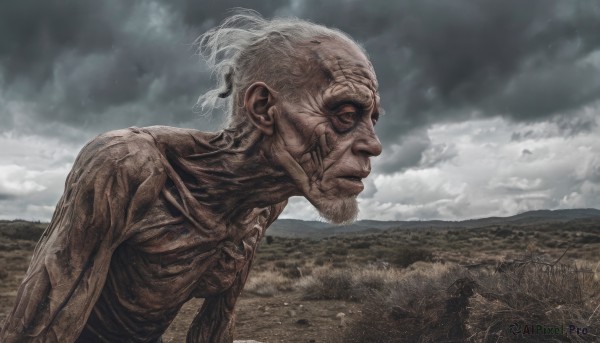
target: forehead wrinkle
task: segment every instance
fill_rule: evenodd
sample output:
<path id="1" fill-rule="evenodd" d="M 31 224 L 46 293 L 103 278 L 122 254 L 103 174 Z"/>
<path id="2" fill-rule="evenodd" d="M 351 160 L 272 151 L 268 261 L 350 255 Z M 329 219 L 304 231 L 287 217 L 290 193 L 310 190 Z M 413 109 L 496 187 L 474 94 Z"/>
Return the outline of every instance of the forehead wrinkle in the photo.
<path id="1" fill-rule="evenodd" d="M 331 102 L 349 100 L 353 100 L 367 108 L 374 106 L 375 100 L 373 91 L 363 84 L 357 84 L 349 82 L 342 83 L 335 83 L 327 89 L 324 94 L 325 105 L 332 105 Z"/>
<path id="2" fill-rule="evenodd" d="M 334 58 L 323 61 L 326 68 L 330 70 L 334 82 L 355 82 L 363 84 L 374 90 L 377 90 L 374 73 L 360 63 L 352 63 L 339 56 L 335 56 Z"/>
<path id="3" fill-rule="evenodd" d="M 371 63 L 363 53 L 358 54 L 347 46 L 335 46 L 331 48 L 321 45 L 311 48 L 311 54 L 316 61 L 320 64 L 321 70 L 326 77 L 336 80 L 340 82 L 351 77 L 351 75 L 353 80 L 358 80 L 363 83 L 377 91 L 378 86 L 375 74 Z"/>
<path id="4" fill-rule="evenodd" d="M 380 105 L 378 91 L 378 84 L 372 64 L 365 55 L 349 46 L 346 45 L 330 47 L 324 44 L 309 47 L 309 52 L 311 59 L 317 63 L 325 82 L 330 84 L 322 90 L 319 96 L 323 98 L 318 102 L 325 104 L 337 98 L 343 101 L 345 97 L 352 97 L 356 99 L 349 99 L 350 100 L 360 100 L 369 111 L 378 112 L 381 116 L 384 112 Z M 314 100 L 311 98 L 311 106 Z"/>

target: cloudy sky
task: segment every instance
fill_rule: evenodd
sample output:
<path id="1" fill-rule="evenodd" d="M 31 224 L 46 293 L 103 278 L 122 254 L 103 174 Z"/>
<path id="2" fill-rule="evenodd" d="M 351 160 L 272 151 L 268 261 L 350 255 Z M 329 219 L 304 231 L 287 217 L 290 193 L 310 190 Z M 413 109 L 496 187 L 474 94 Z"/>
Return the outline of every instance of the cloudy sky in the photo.
<path id="1" fill-rule="evenodd" d="M 385 151 L 374 163 L 373 172 L 360 199 L 361 218 L 388 220 L 435 219 L 453 220 L 490 216 L 504 216 L 535 209 L 600 207 L 600 2 L 577 0 L 458 0 L 448 1 L 426 0 L 374 1 L 349 0 L 311 1 L 288 0 L 218 1 L 183 0 L 171 1 L 106 1 L 22 0 L 0 4 L 0 219 L 49 220 L 63 189 L 64 181 L 81 146 L 101 132 L 131 126 L 168 125 L 214 131 L 220 126 L 222 114 L 202 118 L 192 110 L 198 96 L 215 84 L 191 45 L 196 37 L 225 18 L 230 8 L 241 6 L 257 10 L 266 17 L 295 16 L 344 30 L 367 49 L 378 76 L 382 101 L 387 114 L 380 121 L 377 129 Z M 317 214 L 305 200 L 293 197 L 282 218 L 317 219 Z"/>

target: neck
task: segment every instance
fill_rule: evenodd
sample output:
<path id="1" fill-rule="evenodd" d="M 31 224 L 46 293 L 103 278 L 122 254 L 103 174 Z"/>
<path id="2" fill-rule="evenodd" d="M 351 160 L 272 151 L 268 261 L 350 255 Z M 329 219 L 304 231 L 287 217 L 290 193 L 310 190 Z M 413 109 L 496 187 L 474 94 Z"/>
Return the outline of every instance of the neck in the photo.
<path id="1" fill-rule="evenodd" d="M 275 167 L 272 161 L 263 148 L 264 140 L 264 135 L 251 125 L 242 124 L 221 131 L 208 138 L 208 143 L 211 151 L 186 157 L 193 167 L 194 183 L 193 190 L 199 202 L 212 209 L 215 215 L 223 219 L 234 219 L 256 208 L 261 208 L 273 205 L 286 200 L 291 196 L 300 194 L 291 179 L 283 169 Z"/>

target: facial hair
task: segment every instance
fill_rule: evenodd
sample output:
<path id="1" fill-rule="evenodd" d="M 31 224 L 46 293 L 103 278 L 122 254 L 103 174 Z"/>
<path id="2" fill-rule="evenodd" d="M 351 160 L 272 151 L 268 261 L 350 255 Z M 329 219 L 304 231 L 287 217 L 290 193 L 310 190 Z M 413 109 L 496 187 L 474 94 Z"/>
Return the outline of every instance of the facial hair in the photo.
<path id="1" fill-rule="evenodd" d="M 348 224 L 354 222 L 356 219 L 359 211 L 356 196 L 346 197 L 340 199 L 322 200 L 317 208 L 321 217 L 327 221 L 334 224 Z"/>

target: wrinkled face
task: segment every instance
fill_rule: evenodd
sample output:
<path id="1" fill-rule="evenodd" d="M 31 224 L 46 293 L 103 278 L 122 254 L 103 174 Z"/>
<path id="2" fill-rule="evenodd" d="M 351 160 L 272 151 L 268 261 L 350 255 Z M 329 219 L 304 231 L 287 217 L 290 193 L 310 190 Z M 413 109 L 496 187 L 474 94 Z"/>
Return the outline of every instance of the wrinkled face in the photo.
<path id="1" fill-rule="evenodd" d="M 290 158 L 284 159 L 282 164 L 292 176 L 303 194 L 320 212 L 325 219 L 335 223 L 343 223 L 355 220 L 357 213 L 356 197 L 364 188 L 362 179 L 368 176 L 371 170 L 370 157 L 380 155 L 382 147 L 374 128 L 379 116 L 379 97 L 377 91 L 377 82 L 371 64 L 357 47 L 344 42 L 326 40 L 312 47 L 312 57 L 306 61 L 319 64 L 307 77 L 304 89 L 300 90 L 299 101 L 287 102 L 281 106 L 281 112 L 276 121 L 276 135 L 280 146 Z"/>

